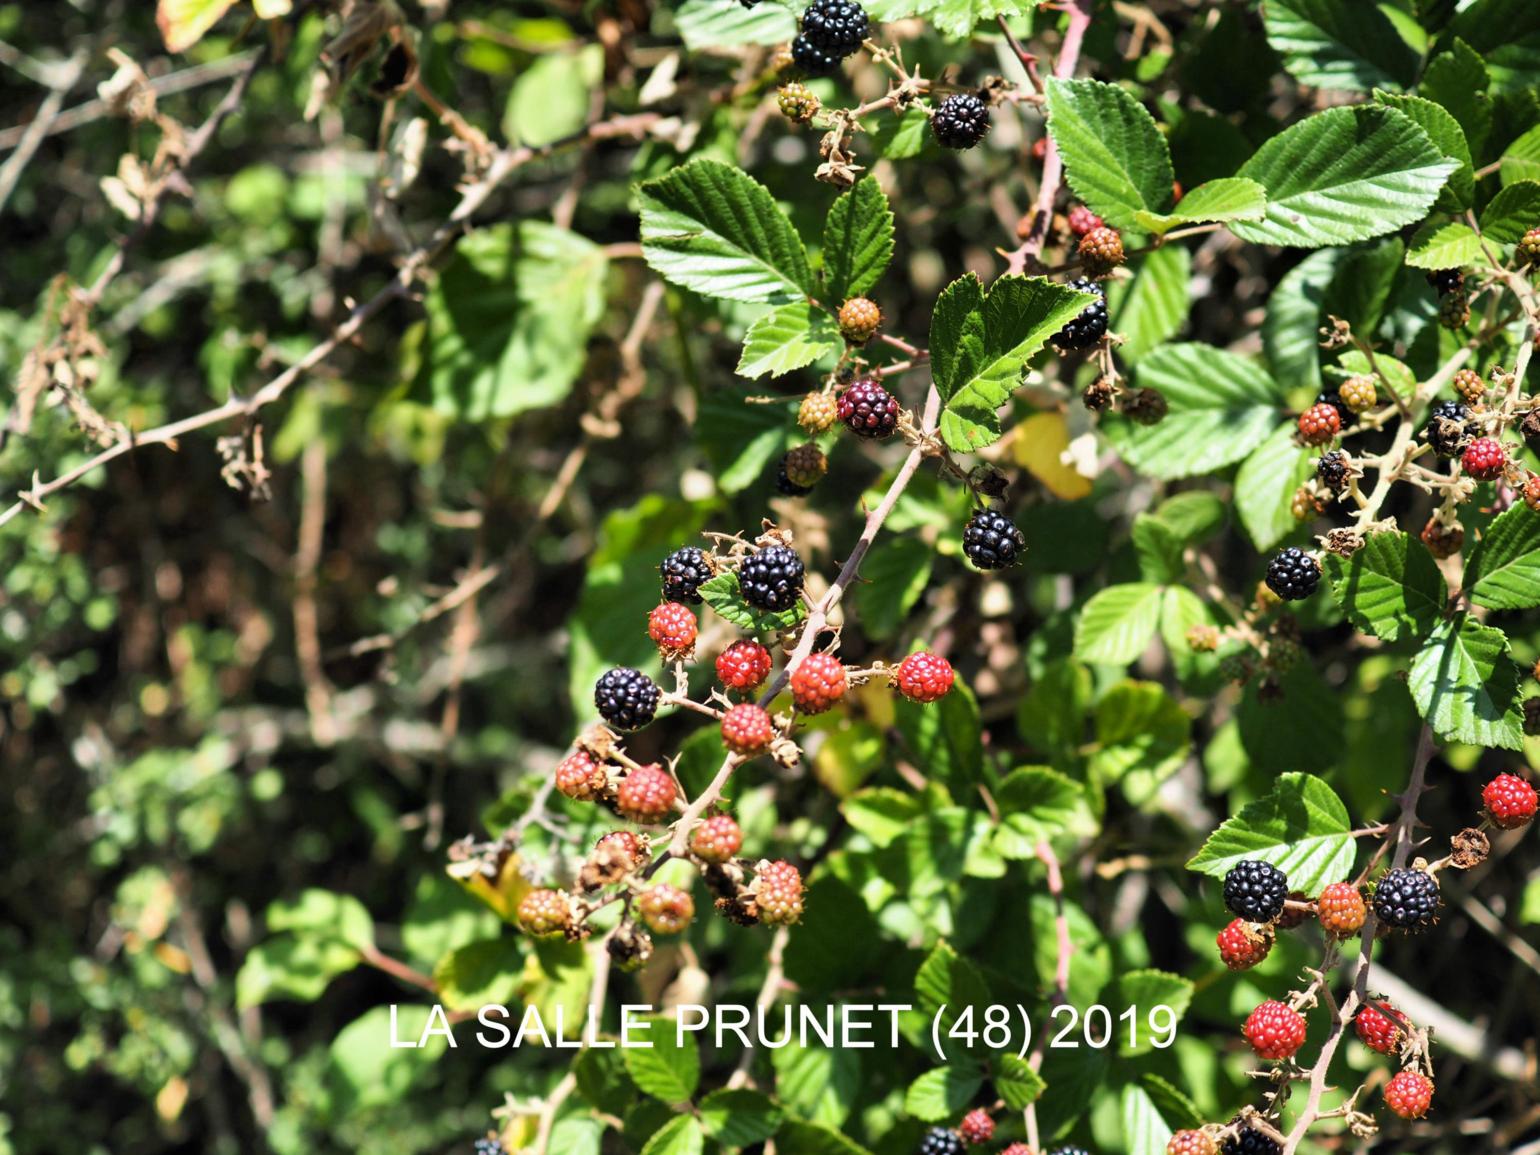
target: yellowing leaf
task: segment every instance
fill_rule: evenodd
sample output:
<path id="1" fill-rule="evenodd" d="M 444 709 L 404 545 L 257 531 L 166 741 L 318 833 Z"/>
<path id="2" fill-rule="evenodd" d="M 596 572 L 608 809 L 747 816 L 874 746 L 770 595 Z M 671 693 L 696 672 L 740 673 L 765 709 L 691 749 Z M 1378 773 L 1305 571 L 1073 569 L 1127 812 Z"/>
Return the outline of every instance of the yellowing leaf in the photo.
<path id="1" fill-rule="evenodd" d="M 156 20 L 167 50 L 174 53 L 183 52 L 197 43 L 233 4 L 234 0 L 158 0 Z"/>
<path id="2" fill-rule="evenodd" d="M 1063 416 L 1057 413 L 1038 413 L 1022 421 L 1013 445 L 1013 454 L 1017 463 L 1025 468 L 1061 500 L 1076 500 L 1088 496 L 1092 490 L 1092 481 L 1061 460 L 1070 440 L 1067 424 Z"/>

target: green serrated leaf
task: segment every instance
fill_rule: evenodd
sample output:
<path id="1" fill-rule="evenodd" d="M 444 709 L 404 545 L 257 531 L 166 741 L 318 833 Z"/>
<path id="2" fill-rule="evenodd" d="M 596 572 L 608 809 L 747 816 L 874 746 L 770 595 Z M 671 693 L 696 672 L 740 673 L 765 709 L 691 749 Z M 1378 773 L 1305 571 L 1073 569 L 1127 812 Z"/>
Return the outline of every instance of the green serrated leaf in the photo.
<path id="1" fill-rule="evenodd" d="M 1409 687 L 1419 711 L 1442 740 L 1518 750 L 1524 747 L 1518 666 L 1508 657 L 1508 638 L 1500 631 L 1463 616 L 1437 624 L 1411 665 Z"/>
<path id="2" fill-rule="evenodd" d="M 644 1026 L 631 1035 L 632 1045 L 622 1049 L 626 1070 L 641 1091 L 667 1104 L 685 1103 L 694 1095 L 700 1077 L 700 1058 L 694 1033 L 686 1031 L 681 1038 L 674 1018 L 657 1015 L 643 1017 L 640 1021 Z M 637 1045 L 650 1042 L 652 1047 Z"/>
<path id="3" fill-rule="evenodd" d="M 1168 1007 L 1172 1013 L 1172 1025 L 1181 1021 L 1192 1001 L 1196 986 L 1191 981 L 1178 975 L 1155 969 L 1144 969 L 1122 973 L 1117 979 L 1114 1006 L 1136 1008 L 1136 1016 L 1133 1023 L 1119 1030 L 1119 1052 L 1126 1056 L 1145 1054 L 1154 1049 L 1156 1034 L 1149 1027 L 1149 1015 L 1158 1007 Z"/>
<path id="4" fill-rule="evenodd" d="M 1481 234 L 1488 240 L 1500 244 L 1516 244 L 1522 237 L 1540 218 L 1540 181 L 1523 180 L 1511 184 L 1499 191 L 1486 206 L 1480 217 Z"/>
<path id="5" fill-rule="evenodd" d="M 758 481 L 766 481 L 771 463 L 786 450 L 795 428 L 791 420 L 795 402 L 768 404 L 747 401 L 741 391 L 729 385 L 705 389 L 700 401 L 695 436 L 711 464 L 718 488 L 726 494 L 738 493 Z"/>
<path id="6" fill-rule="evenodd" d="M 1407 88 L 1417 76 L 1418 54 L 1398 35 L 1390 20 L 1377 6 L 1348 0 L 1269 0 L 1262 10 L 1268 42 L 1282 57 L 1285 68 L 1302 83 L 1316 88 L 1364 91 L 1386 85 Z"/>
<path id="7" fill-rule="evenodd" d="M 1139 657 L 1148 646 L 1157 628 L 1162 605 L 1162 586 L 1148 583 L 1113 585 L 1097 593 L 1086 604 L 1076 622 L 1074 646 L 1074 655 L 1085 662 L 1125 666 Z"/>
<path id="8" fill-rule="evenodd" d="M 1035 857 L 1039 841 L 1092 833 L 1094 827 L 1083 787 L 1069 777 L 1047 767 L 1030 766 L 1016 769 L 1001 782 L 995 793 L 1000 819 L 994 838 L 995 849 L 1004 857 L 1025 860 Z"/>
<path id="9" fill-rule="evenodd" d="M 1540 180 L 1540 124 L 1526 132 L 1507 146 L 1499 161 L 1500 181 L 1504 187 L 1523 181 Z"/>
<path id="10" fill-rule="evenodd" d="M 1196 1129 L 1201 1127 L 1204 1121 L 1204 1115 L 1190 1097 L 1165 1079 L 1152 1073 L 1146 1073 L 1140 1076 L 1140 1083 L 1168 1125 L 1174 1129 Z"/>
<path id="11" fill-rule="evenodd" d="M 1162 1117 L 1153 1100 L 1143 1087 L 1136 1084 L 1127 1084 L 1122 1089 L 1121 1102 L 1122 1136 L 1128 1155 L 1164 1155 L 1173 1131 Z"/>
<path id="12" fill-rule="evenodd" d="M 835 356 L 845 347 L 837 324 L 826 311 L 813 307 L 807 300 L 798 300 L 776 307 L 756 320 L 745 335 L 741 357 L 736 370 L 738 375 L 752 379 L 767 375 L 777 377 L 814 363 L 822 358 Z"/>
<path id="13" fill-rule="evenodd" d="M 1290 507 L 1293 494 L 1314 470 L 1315 453 L 1299 446 L 1294 440 L 1295 424 L 1288 422 L 1277 427 L 1247 459 L 1237 473 L 1235 489 L 1237 512 L 1253 543 L 1260 550 L 1269 550 L 1298 526 Z"/>
<path id="14" fill-rule="evenodd" d="M 1327 553 L 1325 568 L 1333 597 L 1360 630 L 1390 642 L 1405 636 L 1420 636 L 1429 631 L 1443 612 L 1448 593 L 1447 587 L 1431 554 L 1421 542 L 1404 533 L 1390 532 L 1369 535 L 1363 547 L 1349 558 Z"/>
<path id="15" fill-rule="evenodd" d="M 452 1011 L 474 1011 L 485 1005 L 505 1005 L 512 1002 L 520 984 L 523 956 L 518 940 L 508 937 L 470 943 L 443 956 L 435 965 L 433 973 L 440 1001 Z"/>
<path id="16" fill-rule="evenodd" d="M 639 1155 L 702 1155 L 705 1145 L 705 1137 L 700 1124 L 693 1116 L 685 1114 L 674 1117 L 648 1139 Z"/>
<path id="17" fill-rule="evenodd" d="M 1482 253 L 1482 238 L 1463 222 L 1450 221 L 1442 223 L 1429 222 L 1421 227 L 1413 237 L 1406 252 L 1405 263 L 1411 267 L 1425 270 L 1459 268 L 1470 264 L 1480 258 Z"/>
<path id="18" fill-rule="evenodd" d="M 1455 162 L 1457 166 L 1435 204 L 1436 209 L 1457 213 L 1472 206 L 1475 196 L 1475 180 L 1470 147 L 1459 121 L 1447 110 L 1433 101 L 1419 96 L 1391 94 L 1377 91 L 1374 95 L 1376 102 L 1402 112 L 1418 124 L 1447 159 Z"/>
<path id="19" fill-rule="evenodd" d="M 1259 364 L 1207 345 L 1188 343 L 1161 347 L 1144 358 L 1136 368 L 1137 384 L 1158 389 L 1167 400 L 1168 417 L 1155 425 L 1143 425 L 1121 418 L 1105 421 L 1102 428 L 1125 459 L 1138 470 L 1161 479 L 1174 479 L 1210 472 L 1240 460 L 1260 445 L 1277 422 L 1283 399 L 1278 385 Z"/>
<path id="20" fill-rule="evenodd" d="M 841 801 L 841 810 L 852 827 L 865 836 L 878 848 L 886 847 L 903 834 L 924 810 L 924 805 L 915 795 L 887 787 L 874 787 L 861 791 Z"/>
<path id="21" fill-rule="evenodd" d="M 1134 277 L 1131 282 L 1116 281 L 1109 292 L 1110 328 L 1124 339 L 1117 351 L 1132 364 L 1164 344 L 1179 332 L 1186 322 L 1190 307 L 1189 284 L 1191 272 L 1191 256 L 1181 245 L 1173 244 L 1155 250 L 1132 264 Z"/>
<path id="22" fill-rule="evenodd" d="M 1365 240 L 1394 231 L 1423 217 L 1458 164 L 1444 157 L 1422 128 L 1399 110 L 1363 105 L 1330 109 L 1303 120 L 1268 140 L 1237 174 L 1260 182 L 1268 193 L 1267 215 L 1262 222 L 1232 224 L 1232 232 L 1253 243 L 1313 248 Z"/>
<path id="23" fill-rule="evenodd" d="M 904 1109 L 907 1114 L 928 1122 L 937 1122 L 960 1113 L 970 1104 L 983 1083 L 983 1070 L 977 1063 L 960 1061 L 933 1068 L 919 1076 L 909 1087 L 905 1095 Z"/>
<path id="24" fill-rule="evenodd" d="M 1540 519 L 1523 504 L 1515 504 L 1490 524 L 1471 556 L 1464 580 L 1473 602 L 1490 608 L 1508 610 L 1529 608 L 1540 604 Z"/>
<path id="25" fill-rule="evenodd" d="M 697 159 L 639 187 L 643 255 L 649 265 L 667 280 L 712 298 L 779 304 L 811 295 L 812 280 L 803 242 L 768 190 L 742 170 L 710 159 Z"/>
<path id="26" fill-rule="evenodd" d="M 1008 1110 L 1019 1112 L 1038 1100 L 1047 1088 L 1047 1082 L 1028 1062 L 1014 1054 L 1005 1053 L 997 1056 L 992 1063 L 991 1079 L 994 1087 Z"/>
<path id="27" fill-rule="evenodd" d="M 1263 347 L 1268 365 L 1275 379 L 1318 391 L 1321 383 L 1319 339 L 1323 301 L 1330 285 L 1348 254 L 1343 250 L 1329 249 L 1311 254 L 1283 276 L 1270 296 L 1262 329 Z"/>
<path id="28" fill-rule="evenodd" d="M 1136 212 L 1135 221 L 1139 227 L 1160 236 L 1181 225 L 1188 224 L 1261 220 L 1266 214 L 1266 190 L 1254 180 L 1239 178 L 1221 178 L 1206 182 L 1186 193 L 1169 213 Z"/>
<path id="29" fill-rule="evenodd" d="M 706 604 L 725 620 L 742 629 L 761 635 L 777 632 L 791 628 L 805 616 L 806 608 L 800 601 L 788 610 L 776 612 L 761 610 L 748 604 L 742 597 L 736 572 L 727 571 L 718 574 L 700 587 L 698 592 Z"/>
<path id="30" fill-rule="evenodd" d="M 866 1149 L 833 1128 L 819 1123 L 788 1119 L 777 1136 L 776 1148 L 779 1155 L 870 1155 Z"/>
<path id="31" fill-rule="evenodd" d="M 877 639 L 891 638 L 899 632 L 927 586 L 935 560 L 935 549 L 918 538 L 906 537 L 891 540 L 870 552 L 862 570 L 862 584 L 854 589 L 854 602 L 867 635 Z"/>
<path id="32" fill-rule="evenodd" d="M 679 36 L 689 50 L 695 52 L 708 48 L 785 44 L 797 34 L 796 14 L 790 9 L 779 4 L 760 4 L 753 7 L 720 4 L 712 0 L 686 0 L 679 7 L 674 17 Z"/>
<path id="33" fill-rule="evenodd" d="M 1002 433 L 998 411 L 1009 399 L 1019 383 L 1027 363 L 1063 325 L 1093 301 L 1093 297 L 1039 277 L 1002 276 L 993 283 L 986 294 L 976 276 L 970 274 L 949 285 L 940 296 L 932 316 L 930 341 L 934 381 L 944 403 L 938 428 L 944 442 L 956 452 L 973 452 L 997 441 Z"/>
<path id="34" fill-rule="evenodd" d="M 1419 94 L 1434 101 L 1452 113 L 1461 126 L 1473 155 L 1481 152 L 1489 135 L 1493 118 L 1492 103 L 1487 91 L 1490 85 L 1490 79 L 1481 55 L 1457 37 L 1448 50 L 1437 55 L 1428 64 L 1418 88 Z"/>
<path id="35" fill-rule="evenodd" d="M 706 1096 L 700 1104 L 700 1121 L 708 1137 L 728 1147 L 744 1147 L 763 1142 L 776 1134 L 785 1116 L 784 1110 L 763 1093 L 745 1088 L 717 1090 Z"/>
<path id="36" fill-rule="evenodd" d="M 1178 769 L 1189 751 L 1192 720 L 1182 708 L 1158 683 L 1125 679 L 1109 688 L 1097 704 L 1094 717 L 1097 748 L 1090 761 L 1094 781 L 1104 787 L 1118 783 L 1134 805 L 1141 805 L 1153 795 L 1158 785 Z M 1178 593 L 1179 586 L 1164 590 L 1163 613 L 1169 612 L 1172 597 Z"/>
<path id="37" fill-rule="evenodd" d="M 890 263 L 894 248 L 894 219 L 885 194 L 874 178 L 866 177 L 837 199 L 827 215 L 823 236 L 824 281 L 826 303 L 832 308 L 853 297 L 865 294 L 877 284 Z"/>
<path id="38" fill-rule="evenodd" d="M 1166 214 L 1172 202 L 1174 176 L 1167 146 L 1152 116 L 1129 92 L 1117 86 L 1087 79 L 1077 80 L 1050 79 L 1047 88 L 1050 132 L 1064 161 L 1067 181 L 1078 197 L 1110 225 L 1121 229 L 1137 225 L 1139 212 Z"/>
<path id="39" fill-rule="evenodd" d="M 1239 813 L 1225 820 L 1187 864 L 1187 868 L 1220 879 L 1238 862 L 1249 859 L 1269 862 L 1287 874 L 1291 888 L 1313 895 L 1323 885 L 1349 876 L 1355 857 L 1355 841 L 1351 835 L 1352 827 L 1345 804 L 1322 779 L 1303 773 L 1284 773 L 1266 797 L 1246 805 Z"/>

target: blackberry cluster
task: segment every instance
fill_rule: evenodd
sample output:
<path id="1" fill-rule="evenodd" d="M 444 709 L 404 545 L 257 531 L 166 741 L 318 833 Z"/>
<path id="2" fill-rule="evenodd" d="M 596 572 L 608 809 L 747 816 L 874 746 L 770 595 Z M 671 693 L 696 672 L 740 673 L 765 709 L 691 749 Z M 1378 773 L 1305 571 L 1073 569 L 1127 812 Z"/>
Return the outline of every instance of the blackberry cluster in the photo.
<path id="1" fill-rule="evenodd" d="M 594 694 L 596 708 L 607 723 L 619 730 L 637 730 L 647 725 L 654 719 L 660 696 L 659 688 L 649 677 L 634 668 L 618 667 L 603 674 L 596 684 Z"/>
<path id="2" fill-rule="evenodd" d="M 957 150 L 970 149 L 980 144 L 991 128 L 991 118 L 988 106 L 978 95 L 971 93 L 955 93 L 945 98 L 935 109 L 931 118 L 931 126 L 937 142 L 945 148 Z"/>
<path id="3" fill-rule="evenodd" d="M 1347 490 L 1349 479 L 1349 469 L 1346 456 L 1341 450 L 1331 450 L 1321 455 L 1317 463 L 1317 479 L 1333 494 L 1341 494 Z"/>
<path id="4" fill-rule="evenodd" d="M 1282 914 L 1288 894 L 1287 879 L 1283 872 L 1268 863 L 1255 860 L 1247 860 L 1239 863 L 1226 874 L 1223 886 L 1223 896 L 1226 907 L 1237 916 L 1255 923 L 1270 923 Z"/>
<path id="5" fill-rule="evenodd" d="M 1063 350 L 1082 350 L 1095 345 L 1107 331 L 1109 321 L 1105 289 L 1099 282 L 1086 278 L 1079 278 L 1069 282 L 1068 287 L 1082 292 L 1095 293 L 1098 298 L 1067 324 L 1052 339 L 1052 343 Z"/>
<path id="6" fill-rule="evenodd" d="M 1019 553 L 1026 549 L 1022 532 L 1004 515 L 993 509 L 976 510 L 963 530 L 962 544 L 965 555 L 981 570 L 1004 569 L 1016 563 Z"/>
<path id="7" fill-rule="evenodd" d="M 698 592 L 699 587 L 714 575 L 703 550 L 697 547 L 683 547 L 668 555 L 659 566 L 662 579 L 662 593 L 665 601 L 699 604 L 703 601 Z"/>
<path id="8" fill-rule="evenodd" d="M 1458 402 L 1445 400 L 1436 403 L 1430 408 L 1426 434 L 1428 442 L 1440 457 L 1451 458 L 1459 455 L 1472 438 L 1467 428 L 1469 413 L 1465 405 Z"/>
<path id="9" fill-rule="evenodd" d="M 1280 1155 L 1283 1147 L 1278 1142 L 1259 1131 L 1249 1128 L 1244 1128 L 1235 1136 L 1225 1139 L 1222 1145 L 1222 1155 Z"/>
<path id="10" fill-rule="evenodd" d="M 1406 929 L 1425 927 L 1434 921 L 1441 901 L 1439 884 L 1434 877 L 1423 871 L 1412 869 L 1392 869 L 1383 876 L 1376 887 L 1373 898 L 1373 908 L 1379 921 L 1392 927 Z"/>
<path id="11" fill-rule="evenodd" d="M 810 75 L 825 75 L 834 72 L 842 60 L 858 51 L 868 32 L 868 18 L 863 8 L 852 0 L 814 0 L 803 13 L 800 33 L 792 43 L 792 58 L 797 67 Z"/>
<path id="12" fill-rule="evenodd" d="M 744 558 L 738 570 L 740 590 L 745 601 L 759 609 L 774 612 L 788 610 L 795 604 L 804 584 L 805 570 L 803 562 L 794 551 L 787 547 L 778 545 L 764 548 Z"/>
<path id="13" fill-rule="evenodd" d="M 498 1138 L 488 1136 L 476 1140 L 474 1146 L 474 1155 L 507 1155 L 506 1149 Z M 746 4 L 751 0 L 745 0 Z"/>
<path id="14" fill-rule="evenodd" d="M 917 1155 L 964 1155 L 966 1148 L 963 1140 L 958 1133 L 944 1128 L 934 1127 L 927 1132 L 918 1149 Z"/>
<path id="15" fill-rule="evenodd" d="M 1320 565 L 1314 558 L 1297 547 L 1288 547 L 1275 556 L 1269 563 L 1264 581 L 1270 590 L 1284 601 L 1303 600 L 1315 592 L 1321 576 Z"/>

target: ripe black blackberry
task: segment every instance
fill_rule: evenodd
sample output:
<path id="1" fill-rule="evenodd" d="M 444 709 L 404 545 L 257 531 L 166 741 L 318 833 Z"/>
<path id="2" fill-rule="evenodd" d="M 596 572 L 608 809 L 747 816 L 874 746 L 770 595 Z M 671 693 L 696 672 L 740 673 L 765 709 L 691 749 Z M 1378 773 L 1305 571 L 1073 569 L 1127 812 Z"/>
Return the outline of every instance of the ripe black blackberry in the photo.
<path id="1" fill-rule="evenodd" d="M 1232 867 L 1224 878 L 1223 895 L 1226 907 L 1238 917 L 1254 923 L 1271 923 L 1282 914 L 1288 894 L 1288 886 L 1285 874 L 1269 863 L 1255 860 L 1245 860 Z"/>
<path id="2" fill-rule="evenodd" d="M 793 550 L 784 546 L 774 545 L 759 550 L 745 557 L 739 566 L 738 575 L 741 593 L 747 603 L 762 610 L 777 612 L 789 609 L 795 604 L 804 584 L 805 570 L 803 562 Z"/>
<path id="3" fill-rule="evenodd" d="M 799 497 L 809 495 L 812 491 L 812 487 L 798 485 L 789 478 L 786 460 L 784 455 L 778 464 L 775 480 L 775 486 L 778 492 L 787 496 Z"/>
<path id="4" fill-rule="evenodd" d="M 1464 285 L 1464 275 L 1462 270 L 1458 269 L 1430 270 L 1426 275 L 1427 282 L 1434 287 L 1439 296 L 1462 290 Z"/>
<path id="5" fill-rule="evenodd" d="M 1087 1149 L 1076 1147 L 1060 1147 L 1054 1149 L 1047 1154 L 1050 1155 L 1091 1155 Z"/>
<path id="6" fill-rule="evenodd" d="M 962 542 L 965 555 L 981 570 L 1003 569 L 1015 564 L 1019 553 L 1025 549 L 1025 542 L 1020 530 L 1004 515 L 994 509 L 979 509 L 974 512 L 963 531 Z"/>
<path id="7" fill-rule="evenodd" d="M 1224 1140 L 1221 1149 L 1223 1155 L 1280 1155 L 1282 1148 L 1280 1143 L 1259 1131 L 1249 1128 L 1243 1128 L 1237 1135 Z"/>
<path id="8" fill-rule="evenodd" d="M 1084 309 L 1051 339 L 1052 343 L 1062 350 L 1081 350 L 1095 345 L 1108 330 L 1108 313 L 1105 289 L 1101 283 L 1087 278 L 1078 278 L 1068 283 L 1068 287 L 1079 291 L 1096 294 L 1098 299 Z"/>
<path id="9" fill-rule="evenodd" d="M 864 378 L 856 381 L 840 394 L 837 405 L 838 418 L 854 433 L 865 438 L 886 438 L 896 429 L 900 408 L 898 400 L 874 379 Z"/>
<path id="10" fill-rule="evenodd" d="M 1472 438 L 1468 426 L 1469 412 L 1465 405 L 1455 401 L 1446 400 L 1435 403 L 1430 409 L 1426 432 L 1428 442 L 1440 457 L 1451 458 L 1459 455 Z"/>
<path id="11" fill-rule="evenodd" d="M 665 601 L 700 604 L 703 600 L 698 593 L 698 588 L 713 576 L 713 571 L 703 550 L 697 547 L 682 547 L 666 557 L 659 567 L 662 580 L 662 594 Z"/>
<path id="12" fill-rule="evenodd" d="M 1341 450 L 1331 450 L 1321 455 L 1317 463 L 1317 477 L 1328 490 L 1335 494 L 1341 494 L 1347 489 L 1349 478 L 1349 468 L 1346 456 Z"/>
<path id="13" fill-rule="evenodd" d="M 474 1155 L 507 1155 L 506 1149 L 498 1138 L 488 1136 L 476 1140 L 474 1146 Z"/>
<path id="14" fill-rule="evenodd" d="M 1309 597 L 1316 589 L 1321 576 L 1320 564 L 1313 557 L 1296 547 L 1287 547 L 1269 562 L 1265 577 L 1266 586 L 1280 598 L 1286 601 L 1302 600 Z"/>
<path id="15" fill-rule="evenodd" d="M 927 1132 L 918 1149 L 917 1155 L 965 1155 L 965 1144 L 959 1133 L 940 1127 L 933 1127 Z"/>
<path id="16" fill-rule="evenodd" d="M 596 708 L 607 723 L 619 730 L 637 730 L 649 724 L 654 719 L 660 696 L 659 687 L 647 676 L 634 668 L 618 667 L 603 674 L 596 684 L 594 694 Z"/>
<path id="17" fill-rule="evenodd" d="M 1439 884 L 1436 878 L 1424 871 L 1412 869 L 1392 869 L 1381 878 L 1375 889 L 1372 906 L 1379 921 L 1389 926 L 1401 929 L 1421 928 L 1429 925 L 1435 920 L 1441 901 Z"/>
<path id="18" fill-rule="evenodd" d="M 937 142 L 945 148 L 957 150 L 970 149 L 980 144 L 991 128 L 991 118 L 988 105 L 975 93 L 955 93 L 945 98 L 934 110 L 931 117 L 931 126 Z"/>
<path id="19" fill-rule="evenodd" d="M 833 72 L 842 60 L 858 51 L 868 32 L 868 18 L 863 8 L 852 0 L 816 0 L 804 10 L 801 22 L 801 31 L 792 44 L 793 62 L 806 73 L 817 75 Z"/>

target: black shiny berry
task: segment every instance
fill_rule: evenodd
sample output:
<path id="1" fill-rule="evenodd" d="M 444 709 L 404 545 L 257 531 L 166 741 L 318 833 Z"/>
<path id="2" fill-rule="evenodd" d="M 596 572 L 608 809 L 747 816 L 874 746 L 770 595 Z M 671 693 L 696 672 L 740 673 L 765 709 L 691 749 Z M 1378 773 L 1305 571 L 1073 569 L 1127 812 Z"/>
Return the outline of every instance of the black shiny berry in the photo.
<path id="1" fill-rule="evenodd" d="M 1426 275 L 1427 282 L 1434 287 L 1437 293 L 1441 296 L 1461 290 L 1464 285 L 1464 275 L 1462 270 L 1458 269 L 1430 270 Z"/>
<path id="2" fill-rule="evenodd" d="M 762 610 L 778 612 L 790 609 L 796 602 L 804 584 L 805 570 L 803 562 L 794 551 L 787 547 L 776 545 L 764 548 L 745 557 L 739 566 L 738 575 L 741 593 L 747 603 Z"/>
<path id="3" fill-rule="evenodd" d="M 1020 531 L 1007 517 L 994 509 L 980 509 L 975 511 L 963 531 L 962 542 L 964 553 L 974 565 L 983 570 L 1003 569 L 1015 564 L 1025 548 L 1024 538 Z"/>
<path id="4" fill-rule="evenodd" d="M 1091 1155 L 1087 1149 L 1076 1147 L 1059 1147 L 1048 1152 L 1048 1155 Z"/>
<path id="5" fill-rule="evenodd" d="M 927 1132 L 918 1149 L 917 1155 L 964 1155 L 966 1148 L 964 1141 L 957 1132 L 934 1126 Z"/>
<path id="6" fill-rule="evenodd" d="M 1281 1144 L 1259 1131 L 1249 1128 L 1244 1128 L 1237 1135 L 1224 1139 L 1221 1148 L 1222 1155 L 1280 1155 L 1282 1148 Z"/>
<path id="7" fill-rule="evenodd" d="M 1472 438 L 1468 425 L 1469 412 L 1465 405 L 1455 401 L 1436 402 L 1430 409 L 1426 432 L 1428 442 L 1439 457 L 1451 458 L 1459 455 Z"/>
<path id="8" fill-rule="evenodd" d="M 945 98 L 935 109 L 931 118 L 931 126 L 937 142 L 945 148 L 957 150 L 971 149 L 982 141 L 992 127 L 989 107 L 980 97 L 972 93 L 955 93 Z"/>
<path id="9" fill-rule="evenodd" d="M 1246 860 L 1237 864 L 1228 871 L 1224 879 L 1223 894 L 1226 907 L 1239 918 L 1256 923 L 1271 923 L 1282 914 L 1288 894 L 1288 886 L 1285 874 L 1269 863 L 1255 860 Z"/>
<path id="10" fill-rule="evenodd" d="M 1400 929 L 1427 927 L 1435 920 L 1441 901 L 1439 884 L 1435 878 L 1424 871 L 1411 869 L 1392 869 L 1379 880 L 1373 895 L 1373 907 L 1377 918 L 1381 923 Z"/>
<path id="11" fill-rule="evenodd" d="M 699 587 L 713 576 L 712 569 L 703 550 L 697 547 L 683 547 L 668 555 L 659 566 L 662 582 L 662 595 L 664 600 L 685 603 L 700 604 L 702 600 L 698 592 Z"/>
<path id="12" fill-rule="evenodd" d="M 475 1141 L 474 1148 L 474 1155 L 507 1155 L 506 1149 L 498 1138 L 485 1137 Z"/>
<path id="13" fill-rule="evenodd" d="M 1301 600 L 1309 597 L 1316 589 L 1321 576 L 1320 566 L 1316 559 L 1297 547 L 1287 547 L 1279 553 L 1269 562 L 1265 577 L 1266 584 L 1271 591 L 1285 601 Z"/>
<path id="14" fill-rule="evenodd" d="M 1061 349 L 1072 350 L 1086 349 L 1096 344 L 1107 331 L 1108 317 L 1105 289 L 1101 283 L 1087 278 L 1080 278 L 1069 282 L 1068 287 L 1079 291 L 1096 294 L 1098 299 L 1088 306 L 1053 337 L 1051 342 Z"/>
<path id="15" fill-rule="evenodd" d="M 837 405 L 838 418 L 854 433 L 866 438 L 884 438 L 892 434 L 896 428 L 900 409 L 898 400 L 873 379 L 862 379 L 856 381 L 840 394 Z"/>
<path id="16" fill-rule="evenodd" d="M 594 694 L 596 708 L 607 723 L 620 730 L 637 730 L 649 724 L 654 719 L 660 696 L 659 687 L 646 675 L 635 669 L 627 667 L 618 667 L 603 674 L 596 684 Z"/>
<path id="17" fill-rule="evenodd" d="M 835 70 L 841 61 L 858 50 L 868 34 L 868 18 L 863 8 L 850 0 L 815 0 L 803 13 L 800 32 L 792 44 L 793 62 L 804 71 L 816 75 L 826 74 Z"/>
<path id="18" fill-rule="evenodd" d="M 1321 455 L 1317 463 L 1317 479 L 1332 493 L 1341 494 L 1347 489 L 1349 478 L 1349 468 L 1346 456 L 1341 450 L 1331 450 Z"/>

